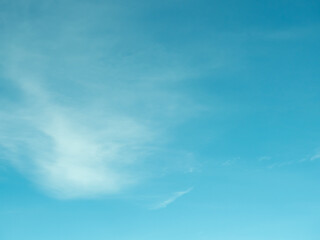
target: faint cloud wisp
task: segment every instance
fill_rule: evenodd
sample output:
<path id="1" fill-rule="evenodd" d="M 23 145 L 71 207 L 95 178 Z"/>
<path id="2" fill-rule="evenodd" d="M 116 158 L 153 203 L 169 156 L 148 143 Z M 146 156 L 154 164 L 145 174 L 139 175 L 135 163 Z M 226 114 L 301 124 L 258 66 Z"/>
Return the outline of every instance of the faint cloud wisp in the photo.
<path id="1" fill-rule="evenodd" d="M 157 204 L 150 209 L 154 210 L 161 209 L 161 208 L 165 208 L 170 204 L 177 200 L 177 199 L 190 192 L 194 189 L 192 188 L 190 188 L 184 191 L 180 191 L 176 192 L 169 198 L 162 202 Z"/>

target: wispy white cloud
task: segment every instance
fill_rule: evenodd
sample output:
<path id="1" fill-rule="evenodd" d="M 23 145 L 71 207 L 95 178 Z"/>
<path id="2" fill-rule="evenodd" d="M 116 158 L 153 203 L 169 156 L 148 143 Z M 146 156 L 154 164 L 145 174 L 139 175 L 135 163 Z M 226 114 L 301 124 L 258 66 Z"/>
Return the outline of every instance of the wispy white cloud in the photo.
<path id="1" fill-rule="evenodd" d="M 27 103 L 23 110 L 16 109 L 8 115 L 8 121 L 2 121 L 2 134 L 1 145 L 6 147 L 11 154 L 11 159 L 22 171 L 32 175 L 32 179 L 55 196 L 62 198 L 91 197 L 101 194 L 117 192 L 125 187 L 138 181 L 139 176 L 126 170 L 133 163 L 137 164 L 138 157 L 142 157 L 142 153 L 154 137 L 153 131 L 148 126 L 130 116 L 122 116 L 112 113 L 107 114 L 80 108 L 84 106 L 70 108 L 51 103 L 50 95 L 38 86 L 36 94 L 34 88 L 21 86 L 26 95 L 32 95 L 33 100 L 28 98 L 31 103 Z"/>
<path id="2" fill-rule="evenodd" d="M 310 159 L 310 161 L 314 161 L 320 159 L 320 154 L 317 154 L 313 155 Z"/>
<path id="3" fill-rule="evenodd" d="M 312 163 L 312 162 L 320 159 L 320 154 L 318 153 L 317 153 L 313 155 L 310 154 L 305 156 L 305 157 L 298 159 L 296 159 L 288 161 L 274 161 L 274 162 L 268 160 L 270 160 L 274 158 L 269 157 L 266 159 L 262 159 L 264 160 L 262 161 L 267 160 L 269 161 L 265 161 L 269 163 L 272 162 L 272 163 L 268 165 L 268 168 L 272 169 L 273 168 L 284 167 L 292 165 L 301 164 Z"/>
<path id="4" fill-rule="evenodd" d="M 199 108 L 192 100 L 174 87 L 176 83 L 194 74 L 184 62 L 184 57 L 169 52 L 159 44 L 132 32 L 133 26 L 126 26 L 122 22 L 127 16 L 115 6 L 88 4 L 83 5 L 70 1 L 78 7 L 69 6 L 73 17 L 69 18 L 69 12 L 62 14 L 65 8 L 53 9 L 48 15 L 26 18 L 23 24 L 15 23 L 7 32 L 8 38 L 0 40 L 2 44 L 2 52 L 1 77 L 6 80 L 0 84 L 10 86 L 6 96 L 1 96 L 0 144 L 7 159 L 24 174 L 50 194 L 59 198 L 73 198 L 94 197 L 98 195 L 118 193 L 130 186 L 138 183 L 151 174 L 141 170 L 147 157 L 155 153 L 167 137 L 166 128 L 197 112 Z M 82 11 L 88 7 L 92 8 L 93 16 L 87 17 L 88 11 Z M 181 191 L 171 202 L 186 193 Z M 106 12 L 114 12 L 111 18 Z M 49 10 L 46 5 L 44 11 Z M 122 30 L 118 31 L 120 25 Z"/>
<path id="5" fill-rule="evenodd" d="M 176 192 L 169 198 L 157 204 L 150 209 L 156 210 L 157 209 L 165 208 L 170 204 L 177 200 L 177 199 L 190 192 L 194 189 L 192 188 L 188 188 L 188 189 L 184 191 L 180 191 Z"/>

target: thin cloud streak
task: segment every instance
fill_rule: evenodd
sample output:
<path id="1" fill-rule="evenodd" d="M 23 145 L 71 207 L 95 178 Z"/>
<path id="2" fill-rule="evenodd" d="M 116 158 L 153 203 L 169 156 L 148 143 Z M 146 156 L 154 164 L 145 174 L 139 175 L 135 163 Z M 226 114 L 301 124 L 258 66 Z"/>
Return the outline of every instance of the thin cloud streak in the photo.
<path id="1" fill-rule="evenodd" d="M 312 161 L 320 159 L 320 154 L 317 154 L 315 155 L 310 158 L 310 161 Z"/>
<path id="2" fill-rule="evenodd" d="M 175 192 L 171 197 L 164 201 L 158 204 L 151 208 L 153 210 L 162 209 L 160 208 L 165 208 L 170 204 L 171 204 L 177 200 L 179 198 L 185 195 L 193 190 L 193 188 L 190 188 L 184 191 Z"/>

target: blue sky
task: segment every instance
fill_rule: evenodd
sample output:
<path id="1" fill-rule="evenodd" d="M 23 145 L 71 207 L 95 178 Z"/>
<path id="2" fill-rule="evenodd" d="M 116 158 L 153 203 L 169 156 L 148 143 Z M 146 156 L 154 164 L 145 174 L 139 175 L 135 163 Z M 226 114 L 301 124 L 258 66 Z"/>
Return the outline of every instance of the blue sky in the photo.
<path id="1" fill-rule="evenodd" d="M 152 1 L 76 1 L 0 0 L 0 240 L 54 240 L 58 239 L 79 240 L 89 239 L 100 240 L 194 239 L 203 240 L 318 240 L 320 236 L 318 224 L 320 220 L 320 136 L 320 67 L 320 2 L 311 0 L 297 1 L 204 1 L 176 0 Z"/>

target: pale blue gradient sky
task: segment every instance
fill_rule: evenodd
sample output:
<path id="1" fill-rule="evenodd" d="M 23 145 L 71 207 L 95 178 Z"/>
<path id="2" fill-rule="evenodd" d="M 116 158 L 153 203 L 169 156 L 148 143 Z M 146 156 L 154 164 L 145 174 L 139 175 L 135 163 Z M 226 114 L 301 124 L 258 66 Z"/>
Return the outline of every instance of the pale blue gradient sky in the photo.
<path id="1" fill-rule="evenodd" d="M 303 1 L 179 1 L 76 1 L 0 0 L 0 240 L 82 240 L 86 239 L 103 240 L 191 239 L 210 240 L 318 240 L 320 236 L 318 224 L 320 220 L 320 135 L 320 67 L 320 2 L 311 0 Z"/>

